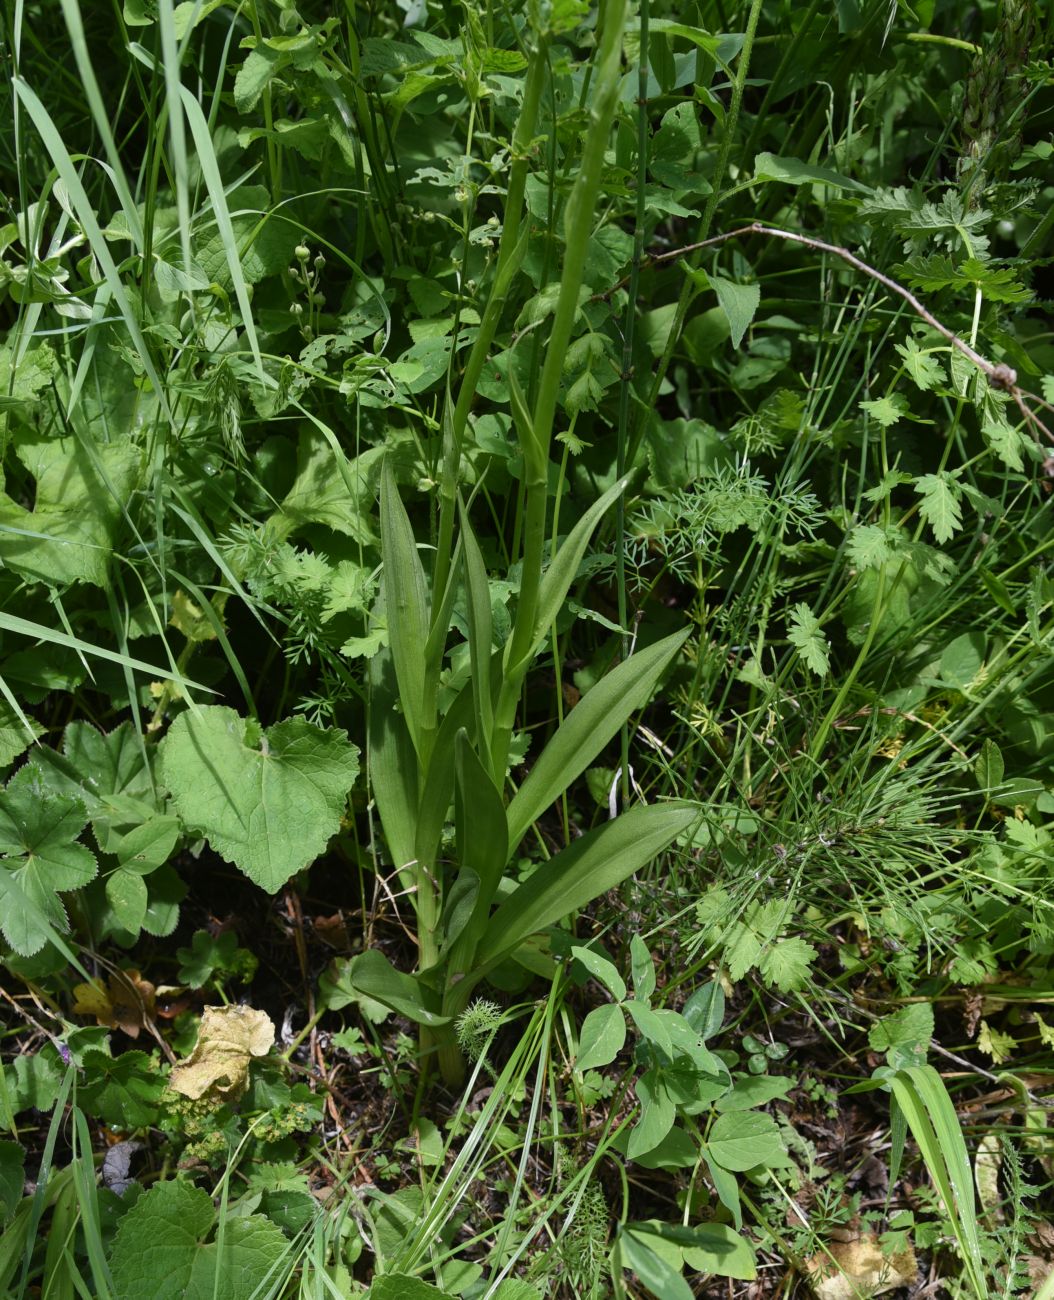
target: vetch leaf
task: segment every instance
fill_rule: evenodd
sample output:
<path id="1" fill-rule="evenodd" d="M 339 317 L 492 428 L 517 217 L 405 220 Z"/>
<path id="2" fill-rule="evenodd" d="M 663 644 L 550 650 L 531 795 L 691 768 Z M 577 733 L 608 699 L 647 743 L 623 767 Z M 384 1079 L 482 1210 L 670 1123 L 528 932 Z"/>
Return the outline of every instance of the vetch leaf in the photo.
<path id="1" fill-rule="evenodd" d="M 574 1066 L 580 1073 L 610 1064 L 624 1045 L 626 1037 L 626 1024 L 622 1008 L 616 1004 L 606 1004 L 590 1011 L 583 1022 L 579 1040 L 579 1050 Z"/>
<path id="2" fill-rule="evenodd" d="M 733 1172 L 742 1172 L 760 1166 L 780 1165 L 785 1160 L 785 1147 L 775 1120 L 770 1115 L 749 1111 L 725 1113 L 719 1116 L 710 1130 L 707 1147 L 711 1158 L 722 1167 Z"/>
<path id="3" fill-rule="evenodd" d="M 318 857 L 339 828 L 348 793 L 358 773 L 358 748 L 348 742 L 344 730 L 319 728 L 301 718 L 291 718 L 265 729 L 224 706 L 208 706 L 179 715 L 161 744 L 161 771 L 183 823 L 204 833 L 215 850 L 268 892 L 275 893 L 290 877 Z"/>
<path id="4" fill-rule="evenodd" d="M 667 1135 L 673 1126 L 676 1116 L 675 1106 L 662 1081 L 661 1073 L 654 1066 L 638 1079 L 635 1088 L 641 1107 L 641 1116 L 630 1136 L 626 1152 L 630 1159 L 654 1149 Z"/>
<path id="5" fill-rule="evenodd" d="M 622 1001 L 627 995 L 627 985 L 613 963 L 593 950 L 576 945 L 572 947 L 572 956 L 582 964 L 596 980 L 608 990 L 617 1001 Z"/>

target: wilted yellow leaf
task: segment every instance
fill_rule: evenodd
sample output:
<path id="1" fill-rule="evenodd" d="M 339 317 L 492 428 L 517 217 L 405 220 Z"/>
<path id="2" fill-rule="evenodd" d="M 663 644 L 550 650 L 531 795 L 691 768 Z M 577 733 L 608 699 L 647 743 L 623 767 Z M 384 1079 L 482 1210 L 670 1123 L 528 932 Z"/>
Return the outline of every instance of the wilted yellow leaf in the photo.
<path id="1" fill-rule="evenodd" d="M 190 1056 L 172 1069 L 168 1082 L 174 1091 L 193 1099 L 209 1096 L 218 1101 L 236 1100 L 247 1088 L 250 1059 L 267 1055 L 275 1040 L 275 1026 L 264 1012 L 237 1005 L 222 1007 L 206 1007 L 203 1013 L 197 1042 Z"/>
<path id="2" fill-rule="evenodd" d="M 74 990 L 75 1000 L 74 1013 L 80 1015 L 93 1015 L 99 1023 L 114 1029 L 120 1029 L 133 1038 L 137 1037 L 141 1029 L 155 1016 L 155 986 L 143 978 L 137 969 L 112 971 L 106 985 L 100 980 L 78 984 Z"/>
<path id="3" fill-rule="evenodd" d="M 816 1253 L 806 1264 L 812 1288 L 818 1300 L 858 1300 L 862 1296 L 876 1296 L 913 1284 L 917 1274 L 917 1264 L 912 1248 L 893 1255 L 884 1255 L 875 1234 L 867 1234 L 852 1241 L 830 1243 L 827 1252 Z"/>

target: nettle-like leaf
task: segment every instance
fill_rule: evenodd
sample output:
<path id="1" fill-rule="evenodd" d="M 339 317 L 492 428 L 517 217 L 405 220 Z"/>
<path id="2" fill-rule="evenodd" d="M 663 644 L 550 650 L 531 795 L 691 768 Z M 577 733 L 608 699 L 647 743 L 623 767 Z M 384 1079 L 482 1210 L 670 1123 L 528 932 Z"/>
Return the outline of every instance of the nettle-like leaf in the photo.
<path id="1" fill-rule="evenodd" d="M 261 1215 L 229 1216 L 214 1241 L 210 1241 L 218 1217 L 208 1193 L 184 1181 L 162 1181 L 143 1195 L 121 1220 L 110 1255 L 114 1300 L 216 1300 L 245 1300 L 270 1290 L 266 1280 L 278 1281 L 288 1246 L 280 1228 Z"/>
<path id="2" fill-rule="evenodd" d="M 342 729 L 318 727 L 300 718 L 289 718 L 267 729 L 224 706 L 208 706 L 179 716 L 161 744 L 161 773 L 185 825 L 202 832 L 215 850 L 268 892 L 275 893 L 293 875 L 319 857 L 340 825 L 346 798 L 359 770 L 359 751 Z"/>
<path id="3" fill-rule="evenodd" d="M 41 950 L 54 931 L 67 932 L 69 922 L 59 893 L 75 890 L 89 883 L 97 873 L 97 862 L 92 852 L 77 840 L 89 820 L 84 804 L 74 796 L 46 791 L 37 770 L 27 765 L 14 776 L 0 796 L 0 869 L 4 896 L 0 910 L 0 929 L 15 951 L 27 957 Z"/>
<path id="4" fill-rule="evenodd" d="M 887 530 L 879 525 L 867 524 L 854 527 L 847 540 L 846 551 L 851 566 L 861 571 L 873 568 L 880 568 L 894 556 Z"/>
<path id="5" fill-rule="evenodd" d="M 822 632 L 820 623 L 806 604 L 800 602 L 791 610 L 791 624 L 788 630 L 788 639 L 798 652 L 806 666 L 815 674 L 822 678 L 829 672 L 829 642 Z"/>
<path id="6" fill-rule="evenodd" d="M 23 438 L 16 446 L 17 455 L 36 482 L 34 508 L 30 510 L 0 491 L 0 561 L 24 577 L 58 586 L 81 582 L 104 585 L 124 502 L 131 496 L 140 472 L 140 454 L 127 443 L 94 447 L 73 438 Z"/>
<path id="7" fill-rule="evenodd" d="M 901 355 L 906 370 L 918 388 L 924 391 L 929 391 L 947 382 L 947 377 L 941 363 L 930 351 L 921 349 L 915 339 L 909 336 L 904 343 L 895 345 L 897 352 Z"/>
<path id="8" fill-rule="evenodd" d="M 962 514 L 960 505 L 961 487 L 946 470 L 935 474 L 923 475 L 915 481 L 914 489 L 922 498 L 920 505 L 920 515 L 931 527 L 935 540 L 939 543 L 947 542 L 962 526 Z"/>

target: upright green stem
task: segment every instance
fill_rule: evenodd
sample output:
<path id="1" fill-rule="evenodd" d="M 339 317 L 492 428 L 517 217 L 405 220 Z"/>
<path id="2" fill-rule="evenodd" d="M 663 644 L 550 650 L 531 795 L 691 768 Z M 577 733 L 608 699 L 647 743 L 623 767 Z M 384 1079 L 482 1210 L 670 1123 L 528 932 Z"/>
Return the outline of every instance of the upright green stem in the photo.
<path id="1" fill-rule="evenodd" d="M 709 235 L 715 212 L 722 195 L 732 144 L 735 134 L 762 6 L 762 0 L 751 0 L 743 45 L 741 50 L 712 187 L 700 224 L 696 242 L 703 242 Z M 686 277 L 681 291 L 672 325 L 652 383 L 649 405 L 654 406 L 682 331 L 688 310 L 697 288 L 691 278 Z M 634 441 L 634 451 L 639 440 L 639 432 Z"/>
<path id="2" fill-rule="evenodd" d="M 449 395 L 443 421 L 444 445 L 444 462 L 440 485 L 440 513 L 433 583 L 434 601 L 440 601 L 449 575 L 459 467 L 462 439 L 478 384 L 506 302 L 510 285 L 522 261 L 526 246 L 521 240 L 521 227 L 531 146 L 535 133 L 546 68 L 547 37 L 541 35 L 530 56 L 521 109 L 511 143 L 511 165 L 506 200 L 503 226 L 492 285 L 478 333 L 471 350 L 462 377 L 456 402 L 451 411 Z"/>
<path id="3" fill-rule="evenodd" d="M 648 160 L 648 70 L 649 0 L 640 0 L 640 47 L 638 73 L 637 166 L 637 183 L 633 254 L 623 328 L 623 341 L 616 460 L 616 479 L 625 476 L 632 386 L 633 350 L 640 267 L 642 262 L 646 211 L 646 183 Z M 619 625 L 627 630 L 628 618 L 625 563 L 625 498 L 620 495 L 616 507 L 616 575 Z M 627 804 L 630 796 L 628 724 L 623 723 L 620 734 L 621 756 L 621 788 L 623 804 Z M 627 658 L 630 652 L 631 635 L 625 630 L 622 637 L 622 658 Z"/>
<path id="4" fill-rule="evenodd" d="M 595 68 L 595 86 L 580 168 L 567 203 L 564 225 L 565 249 L 560 287 L 534 409 L 528 427 L 519 429 L 524 459 L 526 500 L 521 587 L 511 638 L 506 649 L 505 671 L 496 712 L 494 741 L 491 749 L 495 772 L 504 770 L 521 685 L 535 641 L 539 591 L 545 556 L 549 451 L 565 357 L 574 325 L 608 137 L 616 105 L 620 73 L 621 46 L 627 0 L 606 0 L 602 20 L 602 32 Z"/>

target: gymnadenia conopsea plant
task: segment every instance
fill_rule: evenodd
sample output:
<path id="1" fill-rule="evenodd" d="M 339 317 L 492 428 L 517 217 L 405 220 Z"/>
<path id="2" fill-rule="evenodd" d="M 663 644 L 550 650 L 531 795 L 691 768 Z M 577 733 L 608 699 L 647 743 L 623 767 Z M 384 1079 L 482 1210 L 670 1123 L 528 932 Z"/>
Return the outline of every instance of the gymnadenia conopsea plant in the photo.
<path id="1" fill-rule="evenodd" d="M 448 399 L 443 421 L 444 448 L 437 543 L 432 571 L 428 576 L 390 464 L 381 473 L 382 592 L 389 644 L 372 662 L 370 761 L 376 802 L 390 854 L 416 909 L 419 954 L 416 974 L 398 972 L 378 950 L 367 951 L 352 961 L 348 979 L 357 990 L 420 1023 L 424 1048 L 436 1047 L 444 1078 L 455 1082 L 463 1068 L 452 1027 L 479 981 L 500 962 L 517 953 L 536 970 L 546 957 L 525 947 L 531 938 L 621 882 L 690 829 L 698 811 L 688 802 L 638 806 L 569 844 L 518 884 L 506 874 L 530 826 L 594 760 L 634 711 L 644 705 L 688 634 L 679 632 L 631 656 L 593 687 L 560 725 L 511 800 L 504 801 L 511 738 L 526 673 L 561 612 L 598 523 L 625 490 L 625 478 L 600 495 L 545 563 L 551 524 L 548 495 L 549 461 L 561 379 L 583 287 L 583 273 L 619 84 L 626 0 L 609 0 L 603 8 L 591 85 L 589 122 L 563 217 L 564 249 L 560 280 L 533 399 L 522 393 L 512 366 L 507 369 L 512 411 L 523 462 L 523 516 L 519 598 L 506 644 L 495 650 L 487 570 L 458 486 L 462 431 L 510 282 L 526 252 L 527 231 L 522 228 L 526 150 L 535 133 L 553 28 L 534 23 L 522 106 L 514 137 L 502 238 L 487 302 L 456 400 Z M 464 592 L 471 671 L 469 683 L 442 717 L 439 706 L 440 674 L 457 593 Z M 454 806 L 455 854 L 439 852 L 450 806 Z"/>

